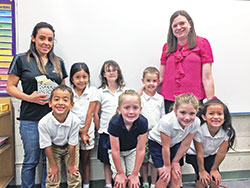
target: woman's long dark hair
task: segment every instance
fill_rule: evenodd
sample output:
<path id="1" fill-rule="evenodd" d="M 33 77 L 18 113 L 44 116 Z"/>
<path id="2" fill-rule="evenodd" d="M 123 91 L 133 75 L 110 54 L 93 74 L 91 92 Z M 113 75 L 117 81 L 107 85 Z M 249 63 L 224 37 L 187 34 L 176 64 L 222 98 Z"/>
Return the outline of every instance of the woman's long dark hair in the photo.
<path id="1" fill-rule="evenodd" d="M 197 44 L 197 38 L 195 30 L 193 21 L 189 14 L 185 11 L 184 10 L 181 10 L 174 12 L 172 16 L 170 17 L 170 21 L 168 33 L 167 42 L 167 47 L 166 54 L 169 54 L 176 51 L 177 47 L 177 38 L 174 36 L 172 28 L 172 24 L 175 18 L 181 15 L 185 17 L 189 23 L 191 27 L 188 36 L 188 48 L 191 49 L 195 48 Z"/>
<path id="2" fill-rule="evenodd" d="M 38 66 L 38 68 L 42 74 L 46 75 L 46 70 L 44 65 L 43 64 L 40 56 L 36 49 L 35 44 L 36 43 L 31 40 L 30 47 L 31 48 L 27 51 L 26 56 L 27 61 L 30 62 L 30 55 L 32 54 L 34 57 Z M 57 74 L 62 78 L 62 74 L 60 66 L 60 61 L 59 57 L 56 56 L 53 51 L 54 45 L 54 43 L 51 50 L 47 55 L 49 60 L 53 63 L 54 68 Z M 45 22 L 41 22 L 37 23 L 33 30 L 32 35 L 35 38 L 37 35 L 39 29 L 44 28 L 49 28 L 53 33 L 53 37 L 55 37 L 55 31 L 52 25 L 49 24 Z"/>
<path id="3" fill-rule="evenodd" d="M 230 113 L 228 108 L 223 102 L 216 98 L 214 98 L 212 99 L 207 101 L 202 107 L 198 114 L 197 114 L 201 121 L 201 123 L 202 125 L 205 121 L 202 117 L 203 114 L 205 117 L 207 110 L 208 106 L 212 105 L 213 104 L 221 104 L 223 106 L 224 112 L 224 122 L 222 126 L 222 129 L 226 131 L 228 136 L 229 136 L 228 145 L 228 150 L 229 148 L 233 149 L 233 145 L 235 140 L 235 131 L 233 127 L 232 126 L 232 122 Z"/>

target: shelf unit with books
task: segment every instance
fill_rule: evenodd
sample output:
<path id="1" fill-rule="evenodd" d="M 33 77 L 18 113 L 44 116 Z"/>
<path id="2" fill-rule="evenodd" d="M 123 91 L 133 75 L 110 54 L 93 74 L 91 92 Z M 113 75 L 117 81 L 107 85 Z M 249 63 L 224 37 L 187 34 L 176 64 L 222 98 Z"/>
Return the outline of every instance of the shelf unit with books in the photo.
<path id="1" fill-rule="evenodd" d="M 11 100 L 9 97 L 0 97 L 0 104 L 6 104 L 10 105 L 8 111 L 4 112 L 0 112 L 0 137 L 8 137 L 8 138 L 4 144 L 0 146 L 0 174 L 0 187 L 2 188 L 7 187 L 10 182 L 14 177 L 14 131 L 13 114 Z"/>

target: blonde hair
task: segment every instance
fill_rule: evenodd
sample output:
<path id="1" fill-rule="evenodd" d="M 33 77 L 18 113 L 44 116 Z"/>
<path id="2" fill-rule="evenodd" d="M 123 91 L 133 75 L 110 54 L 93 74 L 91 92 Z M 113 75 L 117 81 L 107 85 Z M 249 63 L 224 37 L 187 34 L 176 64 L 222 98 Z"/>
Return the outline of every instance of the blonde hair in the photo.
<path id="1" fill-rule="evenodd" d="M 176 110 L 178 109 L 180 105 L 185 104 L 189 104 L 193 105 L 194 108 L 197 112 L 199 108 L 199 102 L 198 100 L 193 94 L 189 93 L 184 93 L 186 94 L 181 94 L 175 98 L 174 107 L 175 111 Z"/>
<path id="2" fill-rule="evenodd" d="M 129 90 L 125 90 L 119 97 L 118 101 L 118 105 L 120 108 L 123 101 L 126 96 L 136 96 L 138 99 L 139 104 L 141 107 L 141 99 L 139 94 L 135 91 L 131 89 Z"/>
<path id="3" fill-rule="evenodd" d="M 150 74 L 156 74 L 159 80 L 160 74 L 160 73 L 158 69 L 154 67 L 147 67 L 143 72 L 143 78 L 145 78 L 145 75 L 149 73 Z"/>

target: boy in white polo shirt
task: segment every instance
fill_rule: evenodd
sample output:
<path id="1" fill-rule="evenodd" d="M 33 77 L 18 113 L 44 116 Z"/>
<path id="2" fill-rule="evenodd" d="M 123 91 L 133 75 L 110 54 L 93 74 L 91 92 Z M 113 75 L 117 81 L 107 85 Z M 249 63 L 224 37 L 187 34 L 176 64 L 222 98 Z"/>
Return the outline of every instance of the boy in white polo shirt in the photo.
<path id="1" fill-rule="evenodd" d="M 141 114 L 147 118 L 148 120 L 148 131 L 150 131 L 153 127 L 157 125 L 162 116 L 165 115 L 164 100 L 163 96 L 157 93 L 157 87 L 159 84 L 159 79 L 160 73 L 158 69 L 154 67 L 147 67 L 143 72 L 143 76 L 142 81 L 144 85 L 142 95 L 141 94 L 142 109 Z M 148 167 L 150 167 L 151 177 L 151 184 L 150 188 L 154 188 L 157 178 L 157 169 L 155 168 L 148 149 L 148 144 L 146 144 L 146 150 L 144 160 L 141 168 L 141 172 L 143 183 L 143 188 L 149 188 L 148 177 Z"/>
<path id="2" fill-rule="evenodd" d="M 75 188 L 81 188 L 81 177 L 78 168 L 79 162 L 78 145 L 79 137 L 78 137 L 80 121 L 79 118 L 70 111 L 74 104 L 73 101 L 73 93 L 70 87 L 64 85 L 60 85 L 53 90 L 50 98 L 49 105 L 52 109 L 52 112 L 49 113 L 40 120 L 38 124 L 39 132 L 39 138 L 40 148 L 45 150 L 47 158 L 47 172 L 48 174 L 46 182 L 46 187 L 60 187 L 61 177 L 61 164 L 63 158 L 65 162 L 67 170 L 67 181 L 68 187 Z"/>

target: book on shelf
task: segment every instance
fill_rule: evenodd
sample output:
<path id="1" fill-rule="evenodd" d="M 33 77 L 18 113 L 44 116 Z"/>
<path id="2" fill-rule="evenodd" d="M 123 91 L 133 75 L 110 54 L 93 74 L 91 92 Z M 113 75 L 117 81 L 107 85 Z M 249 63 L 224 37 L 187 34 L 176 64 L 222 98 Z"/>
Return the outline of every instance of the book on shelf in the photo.
<path id="1" fill-rule="evenodd" d="M 8 137 L 0 137 L 0 146 L 1 146 L 7 141 Z"/>

